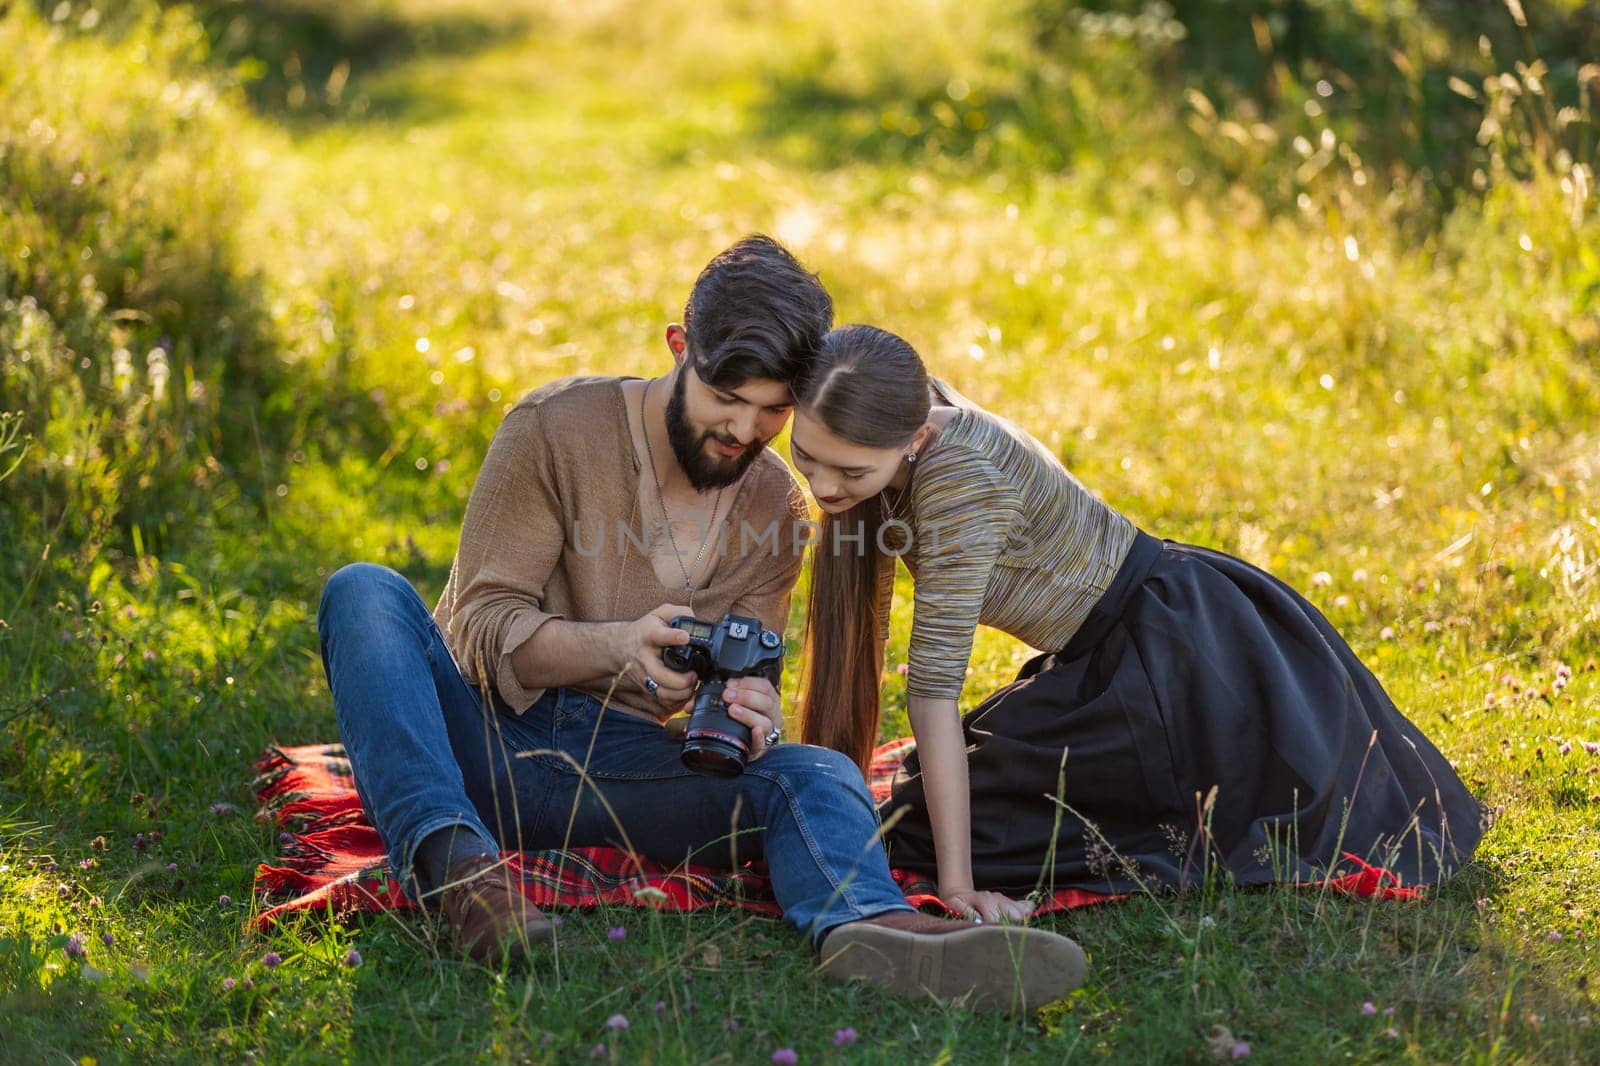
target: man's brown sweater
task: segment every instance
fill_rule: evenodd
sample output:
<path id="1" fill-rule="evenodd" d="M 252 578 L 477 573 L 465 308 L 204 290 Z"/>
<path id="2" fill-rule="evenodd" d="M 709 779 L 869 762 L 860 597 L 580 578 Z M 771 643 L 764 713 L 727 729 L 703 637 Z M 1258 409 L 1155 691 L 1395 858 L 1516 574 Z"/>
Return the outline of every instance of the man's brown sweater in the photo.
<path id="1" fill-rule="evenodd" d="M 662 586 L 643 546 L 649 546 L 638 503 L 641 472 L 629 427 L 620 377 L 582 377 L 559 380 L 531 392 L 511 411 L 495 434 L 468 503 L 458 550 L 434 616 L 465 678 L 476 684 L 491 683 L 508 706 L 521 714 L 543 694 L 519 683 L 512 666 L 511 654 L 552 618 L 585 623 L 636 620 L 664 603 L 683 602 L 684 592 Z M 758 457 L 737 485 L 731 513 L 707 550 L 717 553 L 715 566 L 694 597 L 695 613 L 711 621 L 730 611 L 760 619 L 767 628 L 784 631 L 790 595 L 801 565 L 800 547 L 808 512 L 803 494 L 785 463 L 770 451 Z M 655 720 L 656 705 L 633 690 L 617 690 L 612 703 Z"/>

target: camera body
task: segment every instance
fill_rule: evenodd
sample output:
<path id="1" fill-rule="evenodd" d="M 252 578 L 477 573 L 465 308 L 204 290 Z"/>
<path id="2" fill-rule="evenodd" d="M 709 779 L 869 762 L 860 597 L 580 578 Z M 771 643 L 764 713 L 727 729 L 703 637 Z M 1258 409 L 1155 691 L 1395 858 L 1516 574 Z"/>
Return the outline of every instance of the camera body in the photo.
<path id="1" fill-rule="evenodd" d="M 691 770 L 711 776 L 734 777 L 743 772 L 750 750 L 750 730 L 728 716 L 723 694 L 727 681 L 737 677 L 761 676 L 777 687 L 781 678 L 784 650 L 782 635 L 764 628 L 758 619 L 729 613 L 715 623 L 687 616 L 676 617 L 669 624 L 690 634 L 690 643 L 663 649 L 662 656 L 665 666 L 680 673 L 693 673 L 700 679 L 685 733 L 682 760 Z"/>

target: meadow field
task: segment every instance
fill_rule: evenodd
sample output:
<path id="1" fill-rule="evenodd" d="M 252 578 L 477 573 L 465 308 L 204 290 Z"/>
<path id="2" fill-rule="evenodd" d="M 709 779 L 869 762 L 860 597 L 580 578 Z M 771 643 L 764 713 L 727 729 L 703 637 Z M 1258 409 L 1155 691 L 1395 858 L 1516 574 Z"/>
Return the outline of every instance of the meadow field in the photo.
<path id="1" fill-rule="evenodd" d="M 205 0 L 194 4 L 0 1 L 0 746 L 0 1062 L 880 1062 L 1600 1062 L 1600 213 L 1593 198 L 1600 14 L 1580 0 L 1179 0 L 904 0 L 834 5 L 738 0 Z M 1153 534 L 1224 549 L 1273 570 L 1322 608 L 1496 816 L 1473 864 L 1418 903 L 1365 903 L 1314 890 L 1232 890 L 1139 898 L 1043 919 L 1090 955 L 1088 984 L 1030 1019 L 983 1016 L 827 982 L 787 926 L 730 909 L 680 916 L 619 907 L 565 915 L 561 954 L 500 974 L 455 960 L 422 915 L 313 916 L 252 934 L 254 869 L 277 851 L 276 827 L 255 821 L 250 764 L 267 745 L 337 740 L 314 632 L 321 583 L 347 561 L 383 562 L 438 596 L 478 464 L 501 415 L 528 389 L 565 374 L 656 374 L 667 364 L 662 335 L 708 257 L 753 231 L 775 234 L 823 277 L 843 321 L 871 321 L 910 338 L 940 377 L 1039 436 L 1089 486 Z M 963 706 L 1010 679 L 1030 649 L 982 632 Z M 885 681 L 885 740 L 906 733 L 902 679 L 910 599 L 899 596 Z"/>

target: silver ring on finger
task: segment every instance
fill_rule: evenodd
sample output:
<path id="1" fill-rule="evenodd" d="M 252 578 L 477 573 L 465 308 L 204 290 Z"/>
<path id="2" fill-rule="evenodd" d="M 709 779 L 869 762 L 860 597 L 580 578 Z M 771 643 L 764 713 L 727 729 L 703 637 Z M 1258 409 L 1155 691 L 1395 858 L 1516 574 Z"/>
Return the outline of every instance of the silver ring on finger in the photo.
<path id="1" fill-rule="evenodd" d="M 779 743 L 782 733 L 781 727 L 776 726 L 764 735 L 763 739 L 766 746 L 771 747 Z"/>
<path id="2" fill-rule="evenodd" d="M 660 685 L 655 679 L 647 677 L 644 682 L 644 687 L 653 695 L 659 692 Z"/>

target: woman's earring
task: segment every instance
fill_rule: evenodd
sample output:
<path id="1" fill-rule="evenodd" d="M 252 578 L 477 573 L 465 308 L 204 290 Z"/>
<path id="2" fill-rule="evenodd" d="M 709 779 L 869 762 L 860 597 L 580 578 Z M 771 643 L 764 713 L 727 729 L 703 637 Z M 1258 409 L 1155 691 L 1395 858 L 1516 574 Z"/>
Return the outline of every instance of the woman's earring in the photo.
<path id="1" fill-rule="evenodd" d="M 915 464 L 918 455 L 914 452 L 909 452 L 905 457 L 906 462 Z"/>

